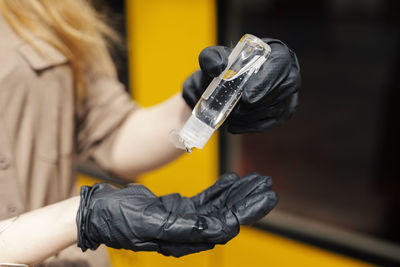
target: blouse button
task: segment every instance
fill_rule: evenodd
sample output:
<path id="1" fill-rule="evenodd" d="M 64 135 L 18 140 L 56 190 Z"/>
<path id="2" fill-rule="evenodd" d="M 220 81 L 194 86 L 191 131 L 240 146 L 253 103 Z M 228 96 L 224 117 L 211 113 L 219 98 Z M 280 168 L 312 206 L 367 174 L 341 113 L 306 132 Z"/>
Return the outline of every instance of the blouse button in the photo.
<path id="1" fill-rule="evenodd" d="M 5 170 L 10 167 L 10 160 L 4 156 L 0 155 L 0 168 L 1 170 Z"/>

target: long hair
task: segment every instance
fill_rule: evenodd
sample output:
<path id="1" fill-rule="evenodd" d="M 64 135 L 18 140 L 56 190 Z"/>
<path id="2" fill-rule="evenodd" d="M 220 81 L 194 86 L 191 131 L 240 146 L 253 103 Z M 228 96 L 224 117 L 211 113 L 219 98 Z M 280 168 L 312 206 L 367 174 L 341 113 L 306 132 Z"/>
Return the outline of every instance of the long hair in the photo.
<path id="1" fill-rule="evenodd" d="M 86 78 L 88 74 L 95 75 L 106 75 L 116 77 L 115 69 L 107 49 L 107 40 L 118 41 L 118 35 L 102 21 L 99 15 L 86 0 L 0 0 L 0 10 L 5 18 L 17 34 L 38 49 L 34 44 L 27 31 L 32 33 L 47 42 L 62 53 L 69 61 L 73 72 L 76 98 L 79 103 L 85 98 Z"/>

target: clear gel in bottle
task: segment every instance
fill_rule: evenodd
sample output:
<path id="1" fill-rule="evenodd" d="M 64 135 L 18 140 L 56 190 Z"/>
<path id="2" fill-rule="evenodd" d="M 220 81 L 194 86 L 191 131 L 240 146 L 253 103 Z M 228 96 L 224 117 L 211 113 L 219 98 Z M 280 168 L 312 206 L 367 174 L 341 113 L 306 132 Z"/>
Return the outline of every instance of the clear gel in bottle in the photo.
<path id="1" fill-rule="evenodd" d="M 240 40 L 231 53 L 228 58 L 228 64 L 226 68 L 218 77 L 214 78 L 202 95 L 192 112 L 192 114 L 181 130 L 173 130 L 170 134 L 170 141 L 177 147 L 185 150 L 190 153 L 193 147 L 202 149 L 212 135 L 215 130 L 219 128 L 228 116 L 242 95 L 244 86 L 251 75 L 257 72 L 261 66 L 266 60 L 271 50 L 269 46 L 260 39 L 250 34 L 245 34 Z"/>

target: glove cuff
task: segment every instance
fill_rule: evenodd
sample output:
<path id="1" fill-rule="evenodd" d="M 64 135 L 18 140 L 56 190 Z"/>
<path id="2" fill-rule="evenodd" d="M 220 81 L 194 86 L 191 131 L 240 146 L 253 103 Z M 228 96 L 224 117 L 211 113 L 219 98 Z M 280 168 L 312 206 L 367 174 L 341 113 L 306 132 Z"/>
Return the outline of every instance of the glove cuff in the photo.
<path id="1" fill-rule="evenodd" d="M 88 228 L 89 206 L 90 200 L 96 188 L 96 184 L 92 187 L 86 186 L 82 186 L 80 192 L 80 203 L 77 214 L 76 218 L 77 230 L 77 246 L 80 247 L 84 253 L 88 248 L 92 250 L 96 250 L 100 244 L 91 239 L 87 234 Z"/>

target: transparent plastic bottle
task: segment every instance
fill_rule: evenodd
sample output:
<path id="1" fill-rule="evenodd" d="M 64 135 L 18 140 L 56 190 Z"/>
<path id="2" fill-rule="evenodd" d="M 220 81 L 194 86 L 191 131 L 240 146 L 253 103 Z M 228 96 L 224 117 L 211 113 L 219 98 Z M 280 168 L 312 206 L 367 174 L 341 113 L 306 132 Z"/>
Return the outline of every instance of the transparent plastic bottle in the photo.
<path id="1" fill-rule="evenodd" d="M 170 135 L 171 142 L 177 147 L 185 150 L 190 153 L 193 147 L 202 149 L 212 135 L 223 123 L 239 100 L 243 92 L 244 85 L 251 76 L 258 71 L 261 66 L 266 60 L 271 50 L 269 46 L 260 39 L 250 34 L 246 34 L 240 40 L 231 53 L 228 58 L 228 64 L 226 68 L 218 77 L 214 78 L 202 95 L 192 112 L 191 116 L 180 131 L 174 129 Z"/>

